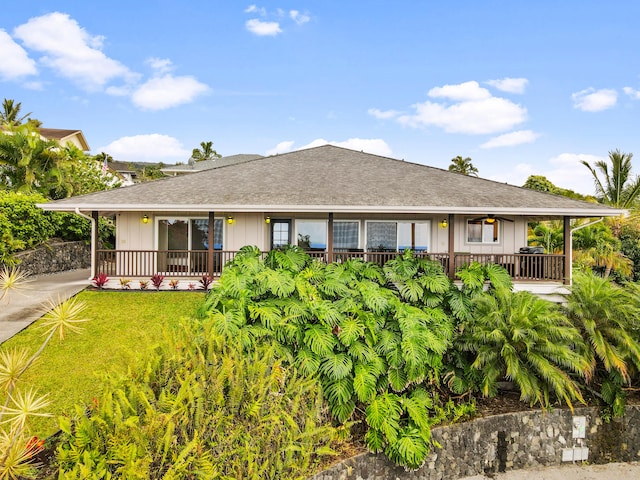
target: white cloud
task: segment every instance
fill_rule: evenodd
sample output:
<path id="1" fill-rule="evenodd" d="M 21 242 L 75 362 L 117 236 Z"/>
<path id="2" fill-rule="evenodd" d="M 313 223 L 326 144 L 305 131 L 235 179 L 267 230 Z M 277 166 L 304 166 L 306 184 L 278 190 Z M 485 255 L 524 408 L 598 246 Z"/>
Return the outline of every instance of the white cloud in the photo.
<path id="1" fill-rule="evenodd" d="M 574 102 L 574 108 L 584 111 L 591 112 L 596 112 L 605 110 L 614 107 L 617 101 L 617 91 L 610 89 L 595 90 L 594 88 L 589 88 L 572 94 L 572 98 Z"/>
<path id="2" fill-rule="evenodd" d="M 310 16 L 306 14 L 301 14 L 299 11 L 295 10 L 290 10 L 289 15 L 292 20 L 297 24 L 300 25 L 307 23 L 310 21 Z"/>
<path id="3" fill-rule="evenodd" d="M 491 148 L 513 146 L 533 142 L 541 135 L 530 130 L 523 130 L 512 132 L 495 137 L 479 146 L 486 149 Z"/>
<path id="4" fill-rule="evenodd" d="M 181 142 L 175 138 L 167 135 L 159 134 L 145 134 L 139 135 L 122 137 L 105 146 L 100 147 L 95 151 L 100 152 L 106 152 L 118 161 L 149 161 L 171 163 L 178 161 L 186 161 L 191 154 L 190 150 L 184 148 Z"/>
<path id="5" fill-rule="evenodd" d="M 373 139 L 351 138 L 344 141 L 330 141 L 320 138 L 314 140 L 307 144 L 300 147 L 293 148 L 294 141 L 285 141 L 278 144 L 275 148 L 268 151 L 266 155 L 271 155 L 277 153 L 284 153 L 288 151 L 306 149 L 329 144 L 349 149 L 362 151 L 373 154 L 384 156 L 391 156 L 392 150 L 384 140 L 380 139 Z"/>
<path id="6" fill-rule="evenodd" d="M 550 158 L 545 162 L 534 164 L 518 164 L 510 170 L 502 170 L 496 174 L 487 177 L 498 182 L 507 182 L 513 185 L 522 186 L 530 175 L 542 175 L 558 187 L 572 190 L 585 195 L 594 195 L 593 177 L 586 167 L 581 163 L 581 159 L 591 163 L 604 159 L 595 155 L 585 154 L 563 153 L 555 157 Z"/>
<path id="7" fill-rule="evenodd" d="M 491 93 L 486 89 L 479 86 L 478 82 L 474 81 L 470 81 L 459 84 L 449 85 L 445 85 L 441 87 L 434 87 L 428 92 L 428 96 L 435 98 L 447 98 L 456 101 L 467 101 L 482 100 L 491 98 Z"/>
<path id="8" fill-rule="evenodd" d="M 243 11 L 246 13 L 256 13 L 261 15 L 262 16 L 266 16 L 266 12 L 265 8 L 261 7 L 257 7 L 256 5 L 250 5 Z"/>
<path id="9" fill-rule="evenodd" d="M 528 80 L 525 78 L 513 78 L 507 77 L 507 78 L 491 80 L 487 81 L 486 83 L 502 91 L 510 93 L 519 94 L 523 94 L 528 83 Z"/>
<path id="10" fill-rule="evenodd" d="M 0 52 L 2 52 L 2 61 L 0 61 L 0 78 L 8 80 L 15 80 L 29 75 L 33 75 L 37 74 L 37 70 L 35 61 L 29 57 L 27 52 L 21 46 L 16 43 L 6 31 L 0 29 Z"/>
<path id="11" fill-rule="evenodd" d="M 279 22 L 268 22 L 262 21 L 258 19 L 249 19 L 245 25 L 247 30 L 256 35 L 261 36 L 274 36 L 282 32 Z"/>
<path id="12" fill-rule="evenodd" d="M 108 82 L 117 79 L 122 79 L 127 82 L 135 81 L 137 76 L 121 63 L 106 56 L 101 50 L 104 40 L 103 36 L 91 36 L 74 20 L 66 14 L 55 12 L 38 17 L 31 18 L 28 22 L 17 27 L 14 31 L 15 36 L 21 40 L 27 48 L 45 53 L 39 60 L 45 65 L 53 69 L 60 75 L 75 81 L 84 88 L 90 90 L 102 89 Z"/>
<path id="13" fill-rule="evenodd" d="M 149 110 L 161 110 L 192 102 L 198 96 L 208 91 L 209 87 L 190 76 L 185 76 L 175 77 L 171 75 L 165 75 L 163 76 L 150 79 L 135 90 L 132 95 L 132 100 L 135 105 L 141 108 Z"/>
<path id="14" fill-rule="evenodd" d="M 623 89 L 624 93 L 631 97 L 632 98 L 638 100 L 640 100 L 640 91 L 634 89 L 630 87 L 624 87 Z"/>
<path id="15" fill-rule="evenodd" d="M 397 117 L 400 113 L 400 112 L 393 110 L 382 111 L 378 109 L 375 108 L 371 108 L 366 112 L 370 115 L 378 119 L 389 119 Z"/>
<path id="16" fill-rule="evenodd" d="M 412 127 L 426 127 L 433 126 L 441 128 L 449 133 L 480 134 L 492 134 L 509 130 L 527 120 L 527 109 L 504 98 L 492 96 L 488 90 L 480 87 L 476 81 L 471 81 L 456 85 L 448 85 L 432 88 L 428 93 L 429 97 L 451 99 L 453 103 L 427 101 L 423 103 L 414 104 L 415 114 L 411 115 L 402 115 L 397 119 L 401 124 Z"/>
<path id="17" fill-rule="evenodd" d="M 164 59 L 153 57 L 146 59 L 145 63 L 151 67 L 157 74 L 162 74 L 170 72 L 174 69 L 171 59 Z"/>
<path id="18" fill-rule="evenodd" d="M 274 155 L 291 151 L 293 146 L 295 142 L 293 141 L 285 141 L 278 143 L 275 147 L 267 151 L 266 154 L 267 156 Z"/>

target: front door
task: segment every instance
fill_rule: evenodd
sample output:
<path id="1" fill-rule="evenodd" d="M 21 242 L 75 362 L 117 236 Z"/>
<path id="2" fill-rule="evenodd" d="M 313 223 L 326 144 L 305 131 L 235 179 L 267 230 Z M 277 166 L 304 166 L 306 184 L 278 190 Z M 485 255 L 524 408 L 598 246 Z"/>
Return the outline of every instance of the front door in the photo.
<path id="1" fill-rule="evenodd" d="M 271 219 L 271 249 L 279 248 L 285 245 L 291 245 L 291 220 L 275 219 Z"/>

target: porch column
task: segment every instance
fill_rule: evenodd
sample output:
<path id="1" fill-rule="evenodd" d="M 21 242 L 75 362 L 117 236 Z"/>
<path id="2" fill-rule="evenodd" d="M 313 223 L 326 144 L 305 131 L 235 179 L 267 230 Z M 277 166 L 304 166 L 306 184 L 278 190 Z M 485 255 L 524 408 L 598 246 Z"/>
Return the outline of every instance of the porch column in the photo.
<path id="1" fill-rule="evenodd" d="M 448 251 L 449 255 L 448 272 L 448 276 L 453 279 L 455 276 L 455 241 L 454 214 L 448 214 Z"/>
<path id="2" fill-rule="evenodd" d="M 211 278 L 215 277 L 214 276 L 214 232 L 215 212 L 211 211 L 213 212 L 209 212 L 207 244 L 207 257 L 208 273 Z"/>
<path id="3" fill-rule="evenodd" d="M 97 275 L 97 253 L 99 241 L 99 218 L 98 211 L 92 211 L 91 215 L 92 219 L 92 227 L 91 250 L 91 268 L 90 266 L 91 274 L 91 278 L 95 278 Z"/>
<path id="4" fill-rule="evenodd" d="M 563 246 L 564 254 L 564 273 L 563 282 L 566 286 L 571 284 L 572 268 L 572 247 L 571 234 L 570 217 L 564 215 L 563 220 L 563 234 L 564 248 Z"/>
<path id="5" fill-rule="evenodd" d="M 415 222 L 412 222 L 411 225 L 411 249 L 414 253 L 415 251 Z"/>
<path id="6" fill-rule="evenodd" d="M 328 254 L 327 259 L 328 264 L 333 262 L 333 245 L 334 219 L 334 215 L 332 212 L 328 214 L 328 229 L 327 250 Z"/>

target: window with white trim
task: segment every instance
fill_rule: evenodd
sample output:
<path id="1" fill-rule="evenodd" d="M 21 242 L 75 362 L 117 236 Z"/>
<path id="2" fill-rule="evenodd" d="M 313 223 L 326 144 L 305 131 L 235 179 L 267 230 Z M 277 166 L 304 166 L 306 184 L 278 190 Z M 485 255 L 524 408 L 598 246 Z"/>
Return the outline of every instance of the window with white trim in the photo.
<path id="1" fill-rule="evenodd" d="M 297 242 L 298 246 L 305 249 L 324 250 L 327 248 L 328 228 L 327 220 L 296 220 L 295 224 L 296 228 Z"/>
<path id="2" fill-rule="evenodd" d="M 499 220 L 493 219 L 480 219 L 476 220 L 467 220 L 467 243 L 484 244 L 498 244 L 500 240 L 499 236 L 500 226 Z"/>
<path id="3" fill-rule="evenodd" d="M 358 221 L 335 221 L 333 228 L 333 248 L 336 250 L 351 250 L 358 249 L 360 244 L 359 240 L 360 222 Z"/>
<path id="4" fill-rule="evenodd" d="M 428 251 L 430 240 L 430 222 L 407 222 L 385 221 L 366 221 L 366 248 L 370 251 L 402 251 L 409 249 L 416 251 Z"/>

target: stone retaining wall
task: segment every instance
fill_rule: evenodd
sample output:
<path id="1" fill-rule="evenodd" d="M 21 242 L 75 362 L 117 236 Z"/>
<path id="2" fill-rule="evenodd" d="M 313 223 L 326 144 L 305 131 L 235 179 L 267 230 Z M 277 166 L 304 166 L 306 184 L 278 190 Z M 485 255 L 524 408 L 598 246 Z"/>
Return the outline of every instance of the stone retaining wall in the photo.
<path id="1" fill-rule="evenodd" d="M 78 241 L 74 242 L 52 242 L 40 246 L 34 249 L 15 254 L 21 261 L 18 266 L 23 271 L 28 272 L 32 275 L 38 275 L 85 268 L 89 268 L 91 260 L 90 246 L 83 241 Z"/>
<path id="2" fill-rule="evenodd" d="M 625 417 L 604 424 L 597 408 L 576 408 L 573 414 L 568 410 L 557 410 L 550 412 L 532 411 L 513 413 L 483 418 L 469 422 L 432 429 L 432 437 L 442 448 L 435 448 L 423 467 L 417 471 L 409 472 L 388 462 L 383 455 L 362 454 L 342 462 L 314 476 L 311 480 L 451 480 L 464 477 L 541 466 L 558 465 L 563 462 L 563 453 L 567 455 L 574 451 L 572 447 L 588 447 L 588 462 L 593 463 L 640 461 L 640 406 L 629 406 Z M 576 416 L 586 417 L 585 440 L 573 439 L 573 421 Z"/>

